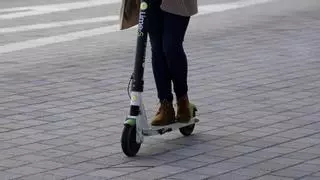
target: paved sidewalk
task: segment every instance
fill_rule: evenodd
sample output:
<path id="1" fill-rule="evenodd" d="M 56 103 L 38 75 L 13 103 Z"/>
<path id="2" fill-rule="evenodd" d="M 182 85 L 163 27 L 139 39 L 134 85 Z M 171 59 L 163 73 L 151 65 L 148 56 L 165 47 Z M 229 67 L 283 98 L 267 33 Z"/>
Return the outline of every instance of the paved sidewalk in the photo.
<path id="1" fill-rule="evenodd" d="M 176 179 L 193 180 L 203 179 L 214 180 L 291 180 L 295 179 L 312 180 L 320 180 L 320 18 L 320 5 L 307 7 L 301 7 L 298 1 L 293 1 L 300 6 L 281 7 L 281 2 L 267 5 L 260 9 L 248 8 L 223 14 L 216 14 L 194 19 L 186 39 L 186 49 L 189 59 L 189 79 L 191 100 L 198 106 L 200 122 L 196 127 L 194 135 L 185 138 L 178 132 L 147 138 L 136 158 L 126 158 L 121 150 L 120 139 L 124 119 L 129 107 L 129 101 L 126 88 L 132 69 L 135 35 L 134 31 L 116 33 L 106 41 L 100 37 L 95 37 L 34 49 L 0 55 L 3 70 L 0 75 L 0 179 L 33 180 L 99 180 L 103 179 L 126 180 Z M 146 91 L 144 95 L 150 117 L 154 114 L 157 107 L 155 90 L 150 61 L 149 53 L 146 68 Z M 20 65 L 11 64 L 7 59 L 27 62 Z"/>

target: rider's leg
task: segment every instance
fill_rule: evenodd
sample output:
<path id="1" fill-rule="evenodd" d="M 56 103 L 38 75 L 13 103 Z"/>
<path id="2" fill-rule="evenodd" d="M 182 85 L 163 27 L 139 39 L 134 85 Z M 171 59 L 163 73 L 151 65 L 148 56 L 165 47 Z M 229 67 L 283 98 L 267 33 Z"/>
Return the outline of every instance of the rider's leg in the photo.
<path id="1" fill-rule="evenodd" d="M 156 115 L 152 121 L 151 125 L 165 125 L 169 124 L 173 122 L 175 118 L 175 114 L 172 102 L 173 100 L 170 73 L 163 49 L 163 12 L 160 8 L 161 0 L 152 0 L 149 9 L 149 24 L 148 28 L 150 40 L 152 56 L 152 64 L 154 77 L 158 94 L 158 97 L 160 101 L 160 107 Z"/>
<path id="2" fill-rule="evenodd" d="M 177 118 L 179 122 L 187 122 L 191 119 L 191 114 L 189 108 L 189 102 L 187 93 L 188 91 L 187 77 L 188 73 L 188 67 L 187 58 L 183 47 L 183 43 L 186 31 L 189 23 L 190 17 L 181 16 L 165 12 L 164 13 L 164 25 L 163 46 L 166 58 L 167 58 L 170 72 L 171 74 L 174 86 L 174 90 L 177 98 L 178 111 L 177 112 Z"/>

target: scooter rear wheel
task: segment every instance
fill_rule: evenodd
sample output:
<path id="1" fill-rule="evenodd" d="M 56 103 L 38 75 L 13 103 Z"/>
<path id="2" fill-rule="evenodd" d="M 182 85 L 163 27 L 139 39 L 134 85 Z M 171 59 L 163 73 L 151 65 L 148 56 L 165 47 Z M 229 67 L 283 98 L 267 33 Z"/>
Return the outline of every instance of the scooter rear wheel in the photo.
<path id="1" fill-rule="evenodd" d="M 137 143 L 136 140 L 136 127 L 135 125 L 131 125 L 125 124 L 125 125 L 123 129 L 121 140 L 121 144 L 122 148 L 123 151 L 126 156 L 131 157 L 136 156 L 141 146 L 141 144 Z"/>
<path id="2" fill-rule="evenodd" d="M 180 128 L 179 129 L 180 133 L 185 136 L 189 136 L 193 133 L 195 126 L 195 124 L 191 124 L 191 125 Z M 193 107 L 192 113 L 192 117 L 195 117 L 196 115 L 196 111 L 197 111 L 196 107 Z"/>
<path id="3" fill-rule="evenodd" d="M 191 124 L 191 125 L 183 127 L 179 129 L 180 133 L 185 136 L 190 136 L 192 133 L 195 127 L 195 124 Z"/>

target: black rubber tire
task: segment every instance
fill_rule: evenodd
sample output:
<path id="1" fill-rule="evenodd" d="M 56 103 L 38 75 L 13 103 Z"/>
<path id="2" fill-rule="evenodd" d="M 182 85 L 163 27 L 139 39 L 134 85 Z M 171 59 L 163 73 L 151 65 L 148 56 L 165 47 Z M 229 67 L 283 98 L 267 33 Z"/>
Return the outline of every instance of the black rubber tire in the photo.
<path id="1" fill-rule="evenodd" d="M 195 126 L 195 124 L 191 124 L 191 125 L 180 128 L 179 129 L 180 133 L 185 136 L 189 136 L 193 133 Z M 194 118 L 196 115 L 196 113 L 197 109 L 194 109 L 192 115 Z"/>
<path id="2" fill-rule="evenodd" d="M 125 155 L 129 157 L 135 157 L 139 150 L 140 150 L 141 144 L 137 143 L 136 140 L 136 126 L 126 125 L 125 125 L 123 129 L 121 140 L 121 143 L 122 149 Z"/>
<path id="3" fill-rule="evenodd" d="M 180 128 L 179 129 L 180 133 L 185 136 L 190 136 L 192 133 L 195 127 L 195 124 L 191 124 L 191 125 Z"/>

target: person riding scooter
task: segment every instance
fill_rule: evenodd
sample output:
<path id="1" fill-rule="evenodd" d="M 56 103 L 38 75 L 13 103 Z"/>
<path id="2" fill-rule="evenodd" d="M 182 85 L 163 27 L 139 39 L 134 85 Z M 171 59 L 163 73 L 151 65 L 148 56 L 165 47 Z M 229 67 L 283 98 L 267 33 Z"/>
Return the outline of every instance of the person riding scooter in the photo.
<path id="1" fill-rule="evenodd" d="M 189 109 L 188 84 L 187 82 L 188 68 L 187 57 L 183 47 L 183 43 L 186 32 L 191 16 L 192 16 L 198 13 L 198 7 L 197 0 L 150 0 L 148 20 L 148 32 L 150 40 L 152 56 L 152 66 L 157 90 L 158 98 L 160 102 L 160 106 L 156 114 L 151 123 L 154 126 L 164 126 L 175 122 L 175 120 L 181 123 L 189 122 L 191 118 L 191 113 Z M 120 16 L 120 29 L 122 30 L 127 29 L 138 24 L 139 18 L 140 0 L 123 0 L 122 2 Z M 177 113 L 176 115 L 173 106 L 173 100 L 172 87 L 171 83 L 173 83 L 173 88 L 177 101 Z"/>

